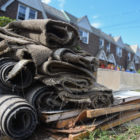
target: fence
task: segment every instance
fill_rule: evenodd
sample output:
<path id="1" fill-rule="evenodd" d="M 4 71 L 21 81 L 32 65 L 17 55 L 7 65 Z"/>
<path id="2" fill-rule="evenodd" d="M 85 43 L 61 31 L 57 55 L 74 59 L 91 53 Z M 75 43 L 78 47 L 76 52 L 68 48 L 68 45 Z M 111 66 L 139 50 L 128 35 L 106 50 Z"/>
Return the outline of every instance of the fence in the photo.
<path id="1" fill-rule="evenodd" d="M 97 82 L 115 91 L 122 90 L 133 90 L 140 89 L 140 74 L 136 73 L 131 73 L 122 71 L 118 71 L 105 69 L 98 69 L 97 74 Z"/>

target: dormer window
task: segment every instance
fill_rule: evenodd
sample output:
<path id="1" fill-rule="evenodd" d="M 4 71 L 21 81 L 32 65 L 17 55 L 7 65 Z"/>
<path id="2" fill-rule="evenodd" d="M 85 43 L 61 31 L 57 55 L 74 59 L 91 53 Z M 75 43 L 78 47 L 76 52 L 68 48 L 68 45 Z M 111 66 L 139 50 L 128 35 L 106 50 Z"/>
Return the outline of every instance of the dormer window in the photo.
<path id="1" fill-rule="evenodd" d="M 89 32 L 85 31 L 80 29 L 79 31 L 80 39 L 83 43 L 88 44 L 89 40 Z"/>
<path id="2" fill-rule="evenodd" d="M 99 47 L 102 48 L 104 47 L 104 39 L 100 38 L 99 41 Z"/>

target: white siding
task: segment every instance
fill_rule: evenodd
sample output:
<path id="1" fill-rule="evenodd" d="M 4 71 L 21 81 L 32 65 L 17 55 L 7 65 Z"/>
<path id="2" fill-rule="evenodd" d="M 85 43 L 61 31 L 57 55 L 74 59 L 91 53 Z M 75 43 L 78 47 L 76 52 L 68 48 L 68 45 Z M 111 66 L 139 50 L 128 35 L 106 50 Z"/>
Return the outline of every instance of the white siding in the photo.
<path id="1" fill-rule="evenodd" d="M 88 21 L 86 17 L 84 18 L 80 21 L 78 22 L 78 26 L 91 32 L 92 30 Z"/>

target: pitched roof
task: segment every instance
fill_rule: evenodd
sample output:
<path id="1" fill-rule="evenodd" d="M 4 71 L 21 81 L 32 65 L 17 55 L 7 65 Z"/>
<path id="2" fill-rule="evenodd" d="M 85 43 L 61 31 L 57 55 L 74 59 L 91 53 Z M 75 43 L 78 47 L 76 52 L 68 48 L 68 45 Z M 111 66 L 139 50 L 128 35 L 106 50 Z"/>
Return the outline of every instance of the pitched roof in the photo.
<path id="1" fill-rule="evenodd" d="M 132 50 L 136 53 L 138 48 L 138 45 L 136 44 L 134 45 L 132 45 L 130 46 Z"/>
<path id="2" fill-rule="evenodd" d="M 124 44 L 125 49 L 129 51 L 130 52 L 134 53 L 136 52 L 132 49 L 130 45 L 126 44 Z"/>
<path id="3" fill-rule="evenodd" d="M 2 0 L 0 6 L 0 10 L 5 11 L 6 11 L 6 9 L 9 5 L 15 1 L 16 0 L 8 0 L 4 1 Z"/>
<path id="4" fill-rule="evenodd" d="M 116 42 L 120 40 L 121 38 L 121 36 L 117 36 L 113 37 Z"/>
<path id="5" fill-rule="evenodd" d="M 42 3 L 43 6 L 46 13 L 47 15 L 47 13 L 53 16 L 58 18 L 59 19 L 63 20 L 64 21 L 68 21 L 63 12 L 55 8 L 51 7 L 51 6 L 44 3 Z"/>
<path id="6" fill-rule="evenodd" d="M 66 11 L 64 11 L 69 18 L 71 23 L 72 23 L 76 25 L 77 23 L 78 18 L 71 14 Z"/>
<path id="7" fill-rule="evenodd" d="M 9 1 L 7 0 L 0 0 L 0 7 Z"/>

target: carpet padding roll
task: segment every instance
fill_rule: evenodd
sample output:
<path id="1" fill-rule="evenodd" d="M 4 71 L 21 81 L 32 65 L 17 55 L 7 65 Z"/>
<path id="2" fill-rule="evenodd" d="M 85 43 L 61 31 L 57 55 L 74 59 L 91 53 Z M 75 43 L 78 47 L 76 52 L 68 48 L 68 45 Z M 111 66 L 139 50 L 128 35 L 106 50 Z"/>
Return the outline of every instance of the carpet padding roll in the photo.
<path id="1" fill-rule="evenodd" d="M 24 139 L 28 137 L 32 134 L 35 129 L 38 122 L 37 114 L 36 114 L 35 110 L 32 106 L 27 103 L 27 101 L 17 96 L 11 95 L 2 95 L 0 99 L 0 129 L 3 134 L 5 134 L 10 137 L 16 139 Z"/>

